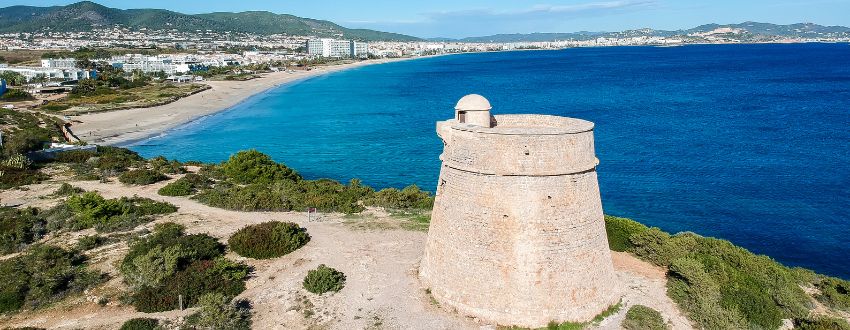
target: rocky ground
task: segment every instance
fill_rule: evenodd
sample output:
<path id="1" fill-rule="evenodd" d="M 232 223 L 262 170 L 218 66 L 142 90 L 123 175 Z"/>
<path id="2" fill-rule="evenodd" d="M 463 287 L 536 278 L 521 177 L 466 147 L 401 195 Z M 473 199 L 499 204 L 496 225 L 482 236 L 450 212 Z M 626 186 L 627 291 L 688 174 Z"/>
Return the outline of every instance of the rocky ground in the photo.
<path id="1" fill-rule="evenodd" d="M 261 261 L 242 258 L 232 253 L 227 257 L 243 261 L 254 268 L 253 276 L 247 283 L 247 290 L 236 298 L 248 300 L 253 308 L 253 328 L 262 329 L 492 329 L 496 326 L 445 310 L 429 296 L 418 280 L 417 269 L 428 233 L 404 229 L 403 221 L 375 209 L 366 216 L 348 217 L 338 214 L 322 214 L 310 222 L 304 213 L 245 213 L 212 208 L 186 198 L 160 196 L 155 192 L 167 182 L 143 187 L 130 187 L 116 182 L 106 183 L 89 181 L 70 183 L 86 190 L 99 192 L 106 198 L 136 195 L 174 204 L 179 207 L 179 212 L 161 218 L 154 223 L 175 222 L 185 225 L 189 233 L 207 233 L 225 242 L 230 235 L 244 226 L 273 220 L 295 222 L 307 229 L 312 238 L 306 246 L 282 258 Z M 61 329 L 116 329 L 127 319 L 144 316 L 174 321 L 191 314 L 192 310 L 150 314 L 136 313 L 132 307 L 121 304 L 119 299 L 125 288 L 115 267 L 128 249 L 123 240 L 88 252 L 93 266 L 114 276 L 112 280 L 82 296 L 72 298 L 46 309 L 23 312 L 0 319 L 0 324 L 12 327 L 31 326 Z M 594 327 L 602 329 L 618 329 L 629 307 L 641 303 L 660 311 L 674 329 L 691 329 L 690 323 L 667 296 L 665 271 L 625 253 L 614 253 L 613 258 L 618 277 L 625 289 L 620 311 Z M 302 288 L 301 282 L 308 271 L 324 263 L 347 274 L 346 287 L 338 293 L 319 296 L 309 293 Z M 0 192 L 3 204 L 10 205 L 48 207 L 56 203 L 56 199 L 47 196 L 57 189 L 60 181 L 30 186 L 26 189 Z M 83 231 L 46 238 L 53 244 L 72 244 L 78 237 L 92 232 Z"/>

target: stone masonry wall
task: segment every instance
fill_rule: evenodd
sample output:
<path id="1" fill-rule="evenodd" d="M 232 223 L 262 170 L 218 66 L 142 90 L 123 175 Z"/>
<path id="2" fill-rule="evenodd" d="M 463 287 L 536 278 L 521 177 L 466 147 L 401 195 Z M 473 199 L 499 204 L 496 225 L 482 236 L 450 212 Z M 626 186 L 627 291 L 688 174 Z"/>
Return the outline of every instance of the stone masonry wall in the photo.
<path id="1" fill-rule="evenodd" d="M 513 129 L 512 134 L 482 133 L 455 125 L 450 121 L 439 123 L 438 130 L 446 145 L 425 255 L 420 270 L 421 278 L 441 304 L 454 308 L 463 314 L 474 316 L 502 325 L 541 327 L 552 321 L 587 321 L 618 301 L 619 295 L 608 246 L 595 168 L 596 164 L 591 131 L 563 132 L 552 134 L 525 134 Z"/>

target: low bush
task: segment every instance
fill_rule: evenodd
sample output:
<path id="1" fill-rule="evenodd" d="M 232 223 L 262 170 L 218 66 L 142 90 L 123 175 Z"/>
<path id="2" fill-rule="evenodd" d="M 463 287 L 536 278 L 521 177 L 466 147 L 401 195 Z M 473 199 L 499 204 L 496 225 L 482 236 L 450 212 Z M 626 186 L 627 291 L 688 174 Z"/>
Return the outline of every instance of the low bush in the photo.
<path id="1" fill-rule="evenodd" d="M 275 163 L 269 156 L 252 149 L 253 150 L 241 151 L 233 155 L 226 161 L 222 163 L 220 167 L 224 175 L 235 182 L 242 184 L 269 184 L 280 180 L 298 181 L 302 179 L 298 173 L 282 164 Z"/>
<path id="2" fill-rule="evenodd" d="M 799 272 L 788 268 L 765 256 L 759 256 L 723 240 L 702 237 L 691 233 L 670 235 L 657 228 L 647 228 L 628 219 L 606 217 L 606 227 L 612 247 L 635 254 L 642 259 L 668 268 L 668 294 L 700 327 L 712 329 L 729 328 L 778 328 L 784 319 L 804 319 L 808 314 L 809 298 L 799 286 L 804 284 Z"/>
<path id="3" fill-rule="evenodd" d="M 207 293 L 200 297 L 198 301 L 199 312 L 187 318 L 187 323 L 194 327 L 202 329 L 235 330 L 247 330 L 251 328 L 251 316 L 249 308 L 243 304 L 232 304 L 227 296 L 220 293 Z"/>
<path id="4" fill-rule="evenodd" d="M 430 193 L 426 191 L 422 191 L 417 185 L 412 185 L 400 190 L 393 188 L 384 189 L 376 193 L 368 202 L 369 205 L 382 207 L 390 209 L 429 209 L 433 207 L 434 200 Z"/>
<path id="5" fill-rule="evenodd" d="M 236 186 L 232 186 L 219 184 L 215 188 L 203 190 L 192 198 L 204 204 L 214 207 L 232 210 L 245 211 L 290 211 L 294 208 L 292 204 L 277 186 L 258 185 Z"/>
<path id="6" fill-rule="evenodd" d="M 621 324 L 622 328 L 628 330 L 665 330 L 670 328 L 665 322 L 661 314 L 657 311 L 651 308 L 641 305 L 635 305 L 627 311 L 625 320 Z"/>
<path id="7" fill-rule="evenodd" d="M 850 312 L 850 282 L 841 279 L 829 277 L 822 277 L 815 281 L 815 287 L 821 292 L 816 296 L 817 300 L 834 309 Z"/>
<path id="8" fill-rule="evenodd" d="M 321 294 L 332 291 L 337 292 L 341 290 L 345 285 L 346 277 L 343 273 L 336 270 L 325 265 L 321 265 L 317 268 L 309 271 L 303 281 L 303 285 L 306 290 L 312 293 Z"/>
<path id="9" fill-rule="evenodd" d="M 132 229 L 139 225 L 153 220 L 153 216 L 171 213 L 178 211 L 175 206 L 168 203 L 154 201 L 150 199 L 137 197 L 130 198 L 126 197 L 107 200 L 95 192 L 88 192 L 81 195 L 74 195 L 69 198 L 46 213 L 49 229 L 54 230 L 64 229 L 77 230 L 85 229 L 94 227 L 98 232 L 111 232 Z"/>
<path id="10" fill-rule="evenodd" d="M 81 236 L 77 242 L 77 248 L 83 251 L 87 251 L 101 246 L 108 241 L 106 238 L 98 235 L 92 235 L 88 236 Z"/>
<path id="11" fill-rule="evenodd" d="M 0 210 L 0 255 L 22 251 L 28 245 L 40 239 L 46 232 L 46 222 L 40 218 L 37 210 L 32 208 L 20 210 L 3 207 Z"/>
<path id="12" fill-rule="evenodd" d="M 33 100 L 34 98 L 29 92 L 19 89 L 10 89 L 5 93 L 0 96 L 0 101 L 13 102 L 20 101 Z"/>
<path id="13" fill-rule="evenodd" d="M 128 320 L 123 324 L 119 330 L 153 330 L 160 329 L 158 320 L 150 318 L 136 318 Z"/>
<path id="14" fill-rule="evenodd" d="M 119 181 L 122 183 L 132 185 L 147 185 L 166 180 L 169 178 L 156 170 L 140 169 L 136 169 L 124 173 L 119 176 Z"/>
<path id="15" fill-rule="evenodd" d="M 193 307 L 197 302 L 199 297 L 207 293 L 216 292 L 231 298 L 245 290 L 244 282 L 249 270 L 245 265 L 223 258 L 224 248 L 215 238 L 203 234 L 195 235 L 184 235 L 184 227 L 171 223 L 157 225 L 151 235 L 131 243 L 130 250 L 121 263 L 120 269 L 126 282 L 133 288 L 132 303 L 140 312 L 158 312 L 177 309 L 179 304 L 179 295 L 183 296 L 184 307 Z"/>
<path id="16" fill-rule="evenodd" d="M 190 173 L 175 181 L 170 183 L 159 190 L 157 194 L 164 196 L 188 196 L 194 194 L 199 190 L 208 188 L 210 184 L 209 180 L 202 176 L 194 173 Z"/>
<path id="17" fill-rule="evenodd" d="M 241 229 L 231 236 L 228 242 L 231 249 L 241 256 L 257 259 L 265 259 L 276 258 L 291 253 L 309 242 L 310 237 L 306 230 L 293 223 L 273 222 L 268 222 L 250 226 Z"/>
<path id="18" fill-rule="evenodd" d="M 610 249 L 614 251 L 625 252 L 634 249 L 634 245 L 630 242 L 630 235 L 641 233 L 649 228 L 638 222 L 628 219 L 609 216 L 605 215 L 606 230 Z"/>
<path id="19" fill-rule="evenodd" d="M 128 167 L 140 167 L 145 160 L 135 152 L 124 148 L 105 146 L 97 146 L 97 152 L 99 156 L 97 159 L 96 166 L 102 171 L 121 172 L 126 171 Z"/>
<path id="20" fill-rule="evenodd" d="M 802 330 L 850 330 L 850 325 L 846 320 L 834 318 L 826 317 L 818 317 L 813 319 L 795 320 L 795 329 Z"/>
<path id="21" fill-rule="evenodd" d="M 201 295 L 209 293 L 218 293 L 230 299 L 245 290 L 244 277 L 238 277 L 242 274 L 247 274 L 247 267 L 229 261 L 223 258 L 219 258 L 215 260 L 199 260 L 190 264 L 183 270 L 178 271 L 172 276 L 165 278 L 161 285 L 155 287 L 145 286 L 135 292 L 132 297 L 134 305 L 139 312 L 161 312 L 179 308 L 179 295 L 183 297 L 184 307 L 195 307 Z M 228 266 L 220 266 L 221 263 L 228 263 Z"/>
<path id="22" fill-rule="evenodd" d="M 84 190 L 80 188 L 76 187 L 73 186 L 67 183 L 63 183 L 52 195 L 54 196 L 61 197 L 66 197 L 76 195 L 84 192 Z"/>
<path id="23" fill-rule="evenodd" d="M 0 189 L 7 189 L 19 187 L 27 185 L 36 184 L 48 179 L 48 176 L 36 170 L 30 169 L 24 169 L 0 166 Z"/>
<path id="24" fill-rule="evenodd" d="M 179 161 L 173 160 L 169 161 L 169 160 L 162 156 L 157 157 L 149 160 L 148 164 L 152 169 L 161 173 L 174 174 L 182 174 L 187 172 L 185 168 Z"/>
<path id="25" fill-rule="evenodd" d="M 24 254 L 5 260 L 0 261 L 0 313 L 14 311 L 24 308 L 38 308 L 60 300 L 69 295 L 80 293 L 92 286 L 101 282 L 104 278 L 98 273 L 86 269 L 84 256 L 75 251 L 70 251 L 57 247 L 42 245 L 32 247 Z"/>

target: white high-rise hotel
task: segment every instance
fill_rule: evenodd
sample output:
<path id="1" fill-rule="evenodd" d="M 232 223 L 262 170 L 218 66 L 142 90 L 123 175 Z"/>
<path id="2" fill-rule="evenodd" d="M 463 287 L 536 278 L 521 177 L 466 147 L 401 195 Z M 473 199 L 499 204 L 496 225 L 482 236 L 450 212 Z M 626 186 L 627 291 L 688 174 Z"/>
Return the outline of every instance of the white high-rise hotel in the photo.
<path id="1" fill-rule="evenodd" d="M 311 39 L 307 41 L 307 51 L 309 55 L 312 55 L 324 57 L 339 57 L 337 58 L 350 57 L 354 58 L 368 56 L 369 49 L 367 43 L 350 40 L 320 39 Z"/>

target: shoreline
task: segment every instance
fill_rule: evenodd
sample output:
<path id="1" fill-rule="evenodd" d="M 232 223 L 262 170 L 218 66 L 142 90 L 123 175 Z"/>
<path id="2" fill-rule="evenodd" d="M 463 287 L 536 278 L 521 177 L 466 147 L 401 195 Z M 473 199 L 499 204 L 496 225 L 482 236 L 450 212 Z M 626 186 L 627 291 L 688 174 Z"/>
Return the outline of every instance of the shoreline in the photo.
<path id="1" fill-rule="evenodd" d="M 259 78 L 246 81 L 208 81 L 202 82 L 211 88 L 164 105 L 144 108 L 135 108 L 70 116 L 74 122 L 71 128 L 80 139 L 88 143 L 103 145 L 125 146 L 154 137 L 168 131 L 191 123 L 202 118 L 225 111 L 252 98 L 284 85 L 293 83 L 324 75 L 367 66 L 434 57 L 432 56 L 374 60 L 369 60 L 346 64 L 313 68 L 309 71 L 298 71 L 291 73 L 285 71 L 268 73 Z"/>

